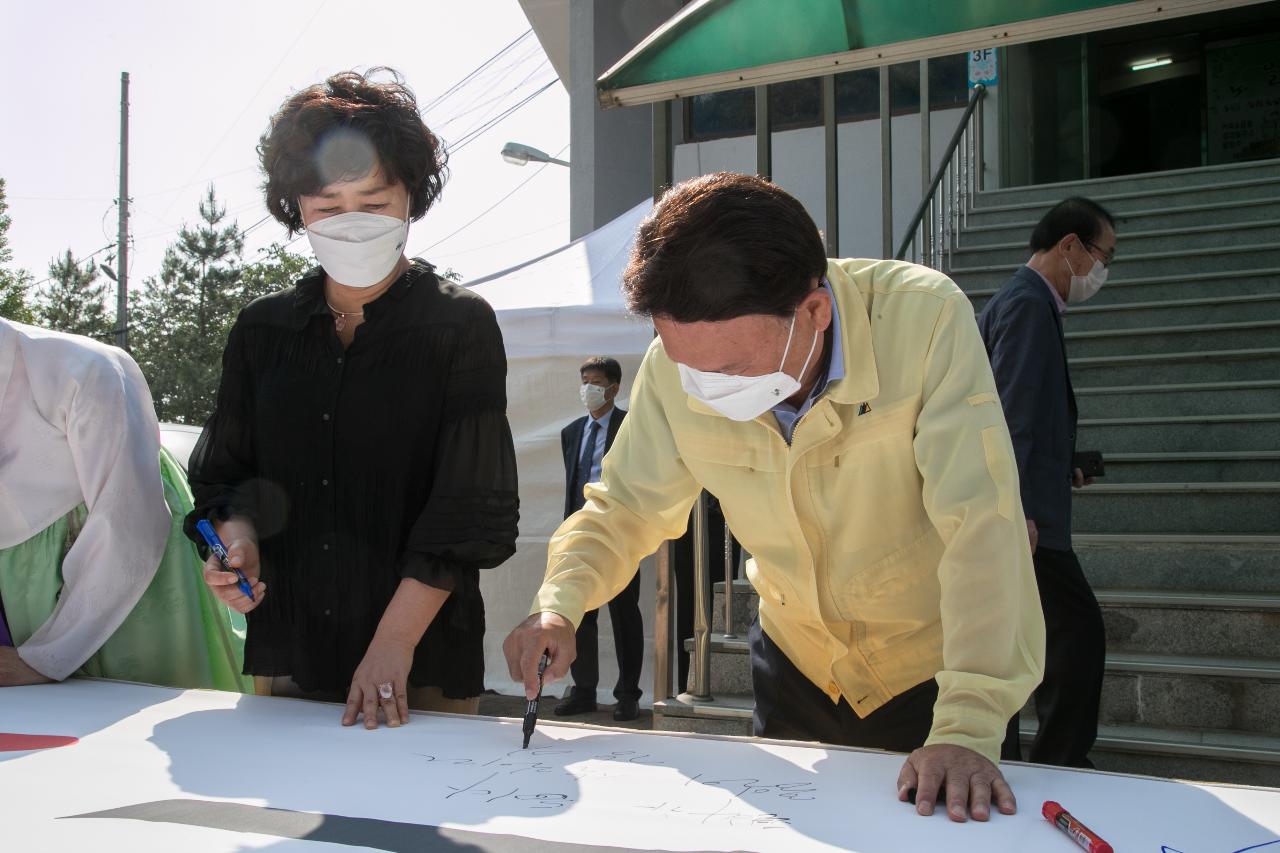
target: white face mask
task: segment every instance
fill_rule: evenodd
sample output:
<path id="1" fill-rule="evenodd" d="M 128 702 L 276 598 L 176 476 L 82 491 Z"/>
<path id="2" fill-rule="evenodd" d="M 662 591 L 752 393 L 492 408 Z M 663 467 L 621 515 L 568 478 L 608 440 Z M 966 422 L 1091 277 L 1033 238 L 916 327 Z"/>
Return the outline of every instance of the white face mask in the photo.
<path id="1" fill-rule="evenodd" d="M 306 233 L 318 262 L 328 275 L 337 283 L 353 288 L 367 288 L 380 282 L 390 274 L 403 254 L 409 225 L 407 203 L 405 219 L 365 212 L 348 212 L 319 220 L 306 227 Z"/>
<path id="2" fill-rule="evenodd" d="M 580 397 L 585 407 L 590 411 L 596 411 L 604 407 L 608 401 L 606 397 L 606 389 L 597 385 L 588 383 L 580 386 Z"/>
<path id="3" fill-rule="evenodd" d="M 787 341 L 778 371 L 760 376 L 739 376 L 695 370 L 682 363 L 677 364 L 684 390 L 690 395 L 702 401 L 729 419 L 742 422 L 753 420 L 796 393 L 801 387 L 800 381 L 781 370 L 787 357 L 794 332 L 795 318 L 794 313 Z M 819 334 L 815 331 L 812 345 L 800 372 L 803 377 L 816 348 Z"/>
<path id="4" fill-rule="evenodd" d="M 1071 276 L 1067 303 L 1073 303 L 1083 302 L 1094 296 L 1106 281 L 1109 269 L 1094 257 L 1092 267 L 1086 276 L 1076 276 L 1069 260 L 1067 262 Z"/>

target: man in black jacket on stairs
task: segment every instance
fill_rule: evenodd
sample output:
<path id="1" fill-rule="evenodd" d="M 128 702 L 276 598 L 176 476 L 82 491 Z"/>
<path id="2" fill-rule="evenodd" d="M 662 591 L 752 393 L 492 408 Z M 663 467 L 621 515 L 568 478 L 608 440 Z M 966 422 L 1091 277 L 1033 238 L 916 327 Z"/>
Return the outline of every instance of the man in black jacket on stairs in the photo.
<path id="1" fill-rule="evenodd" d="M 1046 628 L 1045 677 L 1033 695 L 1039 726 L 1028 758 L 1033 762 L 1075 767 L 1093 767 L 1087 756 L 1096 739 L 1105 660 L 1105 636 L 1101 610 L 1072 548 L 1071 527 L 1072 490 L 1092 483 L 1074 463 L 1078 414 L 1069 374 L 1063 324 L 1067 304 L 1086 301 L 1102 286 L 1117 246 L 1113 219 L 1105 209 L 1086 198 L 1067 198 L 1045 214 L 1030 236 L 1031 257 L 985 306 L 978 319 L 1014 447 L 1023 505 Z M 1015 716 L 1001 754 L 1005 759 L 1021 758 Z"/>

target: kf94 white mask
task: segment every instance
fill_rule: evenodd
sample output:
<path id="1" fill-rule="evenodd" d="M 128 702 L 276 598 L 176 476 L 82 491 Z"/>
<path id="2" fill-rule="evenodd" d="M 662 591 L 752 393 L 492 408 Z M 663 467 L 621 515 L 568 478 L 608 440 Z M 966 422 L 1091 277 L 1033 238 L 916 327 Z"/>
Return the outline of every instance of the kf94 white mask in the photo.
<path id="1" fill-rule="evenodd" d="M 595 411 L 604 407 L 607 402 L 606 393 L 606 389 L 594 384 L 587 383 L 580 386 L 580 397 L 585 407 L 590 411 Z"/>
<path id="2" fill-rule="evenodd" d="M 742 422 L 753 420 L 799 391 L 801 387 L 800 380 L 782 371 L 793 337 L 796 316 L 793 312 L 787 343 L 777 371 L 759 376 L 740 376 L 696 370 L 682 363 L 678 364 L 682 386 L 687 393 L 703 402 L 729 419 Z M 816 329 L 811 347 L 799 374 L 803 376 L 816 349 L 818 334 Z"/>
<path id="3" fill-rule="evenodd" d="M 335 282 L 349 287 L 366 288 L 377 284 L 390 274 L 404 252 L 409 224 L 407 202 L 405 219 L 372 213 L 356 211 L 344 213 L 318 220 L 306 227 L 307 236 L 319 264 Z"/>
<path id="4" fill-rule="evenodd" d="M 1107 280 L 1108 268 L 1094 257 L 1092 267 L 1086 276 L 1075 275 L 1068 259 L 1067 263 L 1071 276 L 1067 303 L 1076 303 L 1086 301 L 1096 294 Z"/>

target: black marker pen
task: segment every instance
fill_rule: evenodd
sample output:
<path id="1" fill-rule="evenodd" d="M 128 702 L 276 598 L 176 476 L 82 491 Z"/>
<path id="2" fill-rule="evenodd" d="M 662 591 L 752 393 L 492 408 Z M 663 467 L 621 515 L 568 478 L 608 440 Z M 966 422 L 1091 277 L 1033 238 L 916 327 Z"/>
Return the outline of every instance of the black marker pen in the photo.
<path id="1" fill-rule="evenodd" d="M 527 749 L 536 724 L 539 700 L 541 695 L 545 669 L 549 663 L 549 655 L 544 651 L 538 664 L 538 694 L 533 699 L 529 700 L 523 722 L 523 749 Z"/>

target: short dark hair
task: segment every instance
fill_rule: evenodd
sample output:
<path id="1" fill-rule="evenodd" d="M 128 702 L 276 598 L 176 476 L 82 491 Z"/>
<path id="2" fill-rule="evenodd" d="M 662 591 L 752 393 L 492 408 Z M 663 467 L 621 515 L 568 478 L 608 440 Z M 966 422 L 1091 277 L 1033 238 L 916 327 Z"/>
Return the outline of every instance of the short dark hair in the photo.
<path id="1" fill-rule="evenodd" d="M 1056 246 L 1066 235 L 1074 234 L 1082 241 L 1092 243 L 1099 237 L 1104 225 L 1109 226 L 1114 232 L 1115 224 L 1112 215 L 1098 203 L 1083 197 L 1070 197 L 1054 205 L 1041 219 L 1033 231 L 1030 240 L 1030 247 L 1033 252 L 1044 251 Z"/>
<path id="2" fill-rule="evenodd" d="M 585 360 L 579 369 L 580 375 L 589 370 L 599 371 L 603 373 L 610 384 L 620 384 L 622 377 L 622 369 L 620 364 L 616 359 L 605 356 L 594 356 Z"/>
<path id="3" fill-rule="evenodd" d="M 289 97 L 273 116 L 258 145 L 268 212 L 292 232 L 300 232 L 303 225 L 297 197 L 314 194 L 333 181 L 363 177 L 379 165 L 389 181 L 403 183 L 410 195 L 410 220 L 419 219 L 440 195 L 447 176 L 445 148 L 421 119 L 415 96 L 393 69 L 375 68 L 364 74 L 352 71 L 336 74 Z M 385 72 L 392 79 L 379 82 L 375 78 Z"/>
<path id="4" fill-rule="evenodd" d="M 630 310 L 639 315 L 664 317 L 679 322 L 721 321 L 754 314 L 789 316 L 810 290 L 813 280 L 825 275 L 827 263 L 822 239 L 816 224 L 799 201 L 775 185 L 759 177 L 723 172 L 691 179 L 668 190 L 639 227 L 622 286 Z"/>

